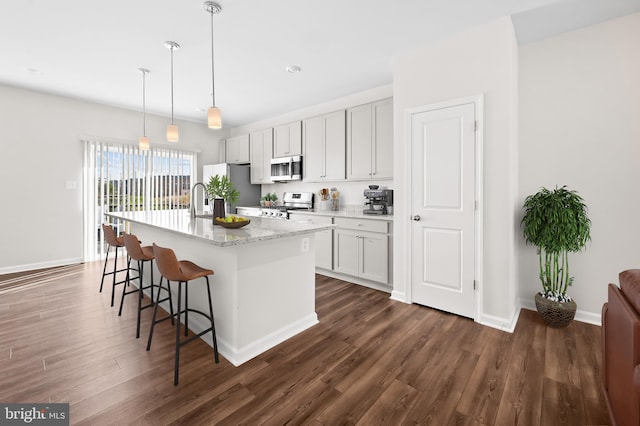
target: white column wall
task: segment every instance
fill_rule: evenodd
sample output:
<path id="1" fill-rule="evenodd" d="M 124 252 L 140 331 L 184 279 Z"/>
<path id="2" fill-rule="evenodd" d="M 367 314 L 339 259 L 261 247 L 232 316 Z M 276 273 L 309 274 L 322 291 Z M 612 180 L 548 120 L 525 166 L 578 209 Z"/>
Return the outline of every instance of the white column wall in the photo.
<path id="1" fill-rule="evenodd" d="M 454 99 L 484 94 L 484 203 L 483 207 L 484 223 L 483 277 L 479 277 L 481 288 L 481 322 L 510 330 L 517 315 L 515 242 L 517 181 L 517 46 L 510 18 L 503 18 L 490 24 L 396 58 L 394 65 L 394 128 L 396 145 L 394 153 L 395 191 L 394 257 L 398 263 L 394 269 L 394 298 L 410 301 L 410 272 L 405 261 L 409 255 L 408 239 L 410 210 L 408 197 L 409 177 L 403 171 L 408 169 L 406 149 L 410 141 L 407 132 L 406 111 L 411 108 Z"/>

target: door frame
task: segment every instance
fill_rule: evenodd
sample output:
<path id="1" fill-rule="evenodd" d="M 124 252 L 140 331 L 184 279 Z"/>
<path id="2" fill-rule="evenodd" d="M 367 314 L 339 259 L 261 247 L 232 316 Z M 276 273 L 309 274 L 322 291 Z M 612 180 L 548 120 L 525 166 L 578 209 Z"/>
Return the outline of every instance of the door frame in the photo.
<path id="1" fill-rule="evenodd" d="M 463 104 L 473 103 L 477 126 L 476 132 L 475 163 L 475 197 L 476 201 L 474 223 L 475 240 L 474 255 L 475 260 L 474 271 L 474 279 L 476 283 L 475 296 L 475 308 L 474 322 L 480 322 L 482 317 L 483 285 L 483 149 L 484 117 L 484 95 L 480 94 L 461 98 L 452 99 L 411 108 L 405 110 L 405 124 L 406 146 L 404 161 L 408 195 L 411 193 L 412 177 L 412 144 L 411 131 L 413 115 L 430 111 L 457 106 Z M 412 248 L 413 236 L 411 230 L 411 221 L 413 205 L 411 199 L 407 196 L 407 220 L 404 225 L 406 238 L 405 243 L 405 271 L 412 271 Z M 406 303 L 413 303 L 411 273 L 407 277 L 408 282 L 405 289 Z"/>

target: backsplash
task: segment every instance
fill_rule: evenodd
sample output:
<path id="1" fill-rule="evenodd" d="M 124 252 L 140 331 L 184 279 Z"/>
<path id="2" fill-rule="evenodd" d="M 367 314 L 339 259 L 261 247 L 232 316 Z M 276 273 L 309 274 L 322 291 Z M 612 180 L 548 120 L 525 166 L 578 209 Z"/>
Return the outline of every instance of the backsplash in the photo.
<path id="1" fill-rule="evenodd" d="M 324 188 L 328 189 L 335 188 L 340 192 L 339 203 L 341 209 L 350 208 L 361 209 L 364 205 L 365 199 L 363 195 L 363 191 L 373 184 L 378 185 L 382 188 L 386 188 L 393 189 L 394 180 L 378 180 L 374 181 L 361 181 L 355 182 L 351 181 L 318 183 L 293 182 L 283 183 L 277 183 L 266 185 L 262 185 L 261 191 L 262 195 L 275 192 L 281 201 L 283 192 L 314 192 L 314 204 L 318 206 L 318 200 L 320 199 L 319 192 Z"/>

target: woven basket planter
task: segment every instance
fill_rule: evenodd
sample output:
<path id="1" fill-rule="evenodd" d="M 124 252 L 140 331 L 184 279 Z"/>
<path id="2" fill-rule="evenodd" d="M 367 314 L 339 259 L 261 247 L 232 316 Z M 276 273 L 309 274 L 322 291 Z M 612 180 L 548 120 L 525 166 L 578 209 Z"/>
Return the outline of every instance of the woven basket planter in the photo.
<path id="1" fill-rule="evenodd" d="M 555 328 L 560 328 L 568 326 L 574 318 L 577 307 L 576 303 L 572 300 L 569 302 L 557 302 L 549 300 L 543 297 L 538 293 L 536 293 L 535 298 L 536 307 L 539 314 L 548 325 Z"/>

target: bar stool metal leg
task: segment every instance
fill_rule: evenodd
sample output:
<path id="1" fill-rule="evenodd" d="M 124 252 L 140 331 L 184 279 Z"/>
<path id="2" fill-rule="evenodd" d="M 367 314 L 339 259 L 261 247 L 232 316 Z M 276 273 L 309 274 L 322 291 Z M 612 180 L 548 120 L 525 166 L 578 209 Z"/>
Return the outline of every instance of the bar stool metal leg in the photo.
<path id="1" fill-rule="evenodd" d="M 182 281 L 179 281 L 178 288 L 178 304 L 177 313 L 176 332 L 175 355 L 174 378 L 174 386 L 178 384 L 179 366 L 180 341 L 180 326 L 181 304 L 181 295 Z M 186 324 L 185 325 L 185 329 L 187 329 Z"/>
<path id="2" fill-rule="evenodd" d="M 172 296 L 170 288 L 170 282 L 171 281 L 167 280 L 167 288 L 163 287 L 163 283 L 164 277 L 161 276 L 156 302 L 154 307 L 154 311 L 151 324 L 149 336 L 147 345 L 146 350 L 149 351 L 151 346 L 153 335 L 154 329 L 156 324 L 165 320 L 170 319 L 172 324 L 175 325 L 174 319 L 175 315 L 173 308 Z M 159 304 L 165 301 L 169 301 L 169 306 L 170 314 L 166 317 L 157 320 L 157 315 Z M 162 300 L 160 297 L 160 291 L 163 290 L 168 292 L 168 296 Z"/>

